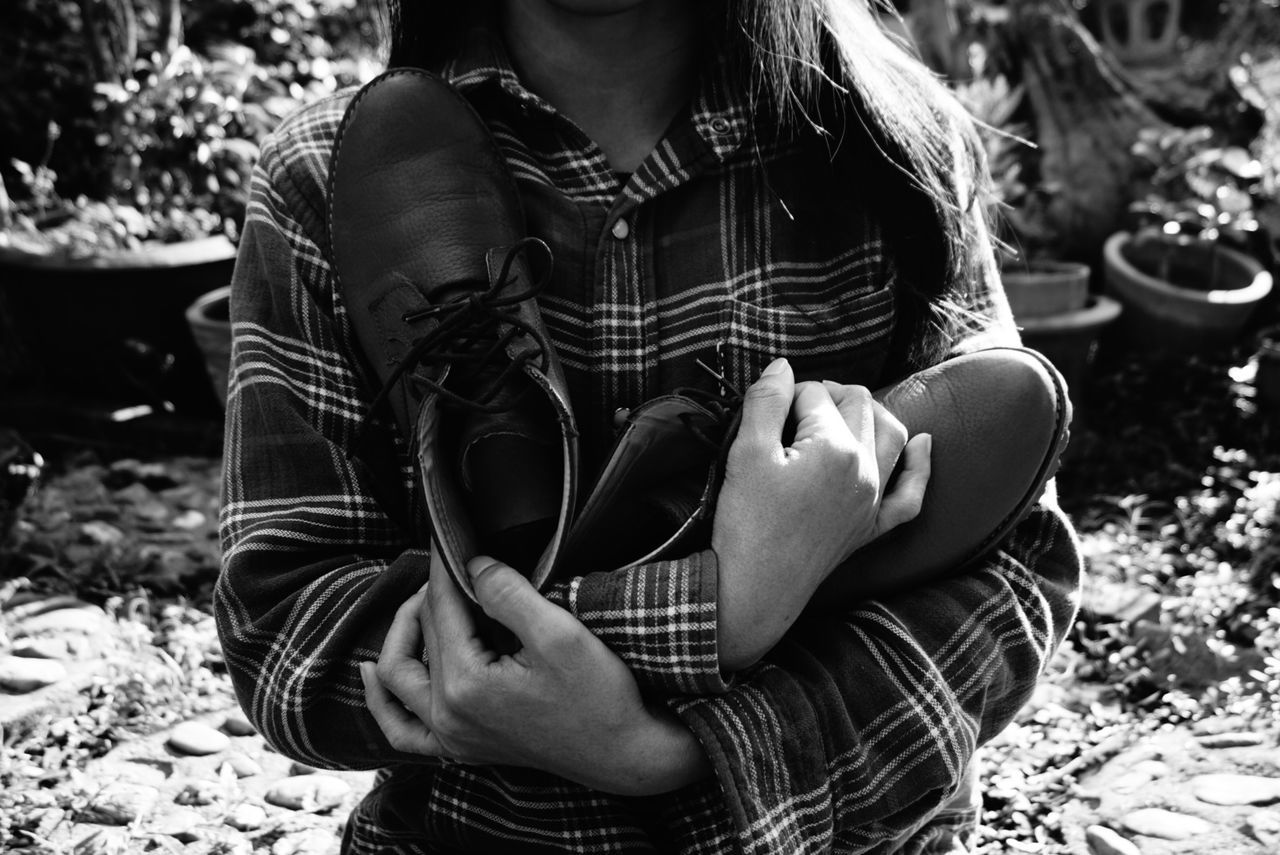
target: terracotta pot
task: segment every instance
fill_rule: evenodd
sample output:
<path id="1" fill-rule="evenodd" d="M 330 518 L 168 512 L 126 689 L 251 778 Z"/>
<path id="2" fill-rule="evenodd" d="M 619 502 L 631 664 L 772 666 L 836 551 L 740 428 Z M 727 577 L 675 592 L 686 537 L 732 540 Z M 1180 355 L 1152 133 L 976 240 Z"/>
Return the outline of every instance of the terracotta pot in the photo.
<path id="1" fill-rule="evenodd" d="M 1256 306 L 1272 289 L 1272 278 L 1254 258 L 1211 242 L 1157 233 L 1143 233 L 1136 237 L 1121 231 L 1107 240 L 1104 249 L 1107 288 L 1126 308 L 1117 330 L 1128 344 L 1146 349 L 1188 353 L 1231 344 Z"/>
<path id="2" fill-rule="evenodd" d="M 220 411 L 205 376 L 204 362 L 183 319 L 186 309 L 197 297 L 230 281 L 235 259 L 235 246 L 220 237 L 80 259 L 35 255 L 0 247 L 0 378 L 0 399 L 62 401 L 79 406 L 123 407 L 171 403 L 179 414 L 216 417 Z"/>
<path id="3" fill-rule="evenodd" d="M 197 346 L 204 357 L 207 372 L 218 400 L 225 408 L 229 375 L 231 349 L 230 286 L 225 286 L 201 296 L 186 311 L 187 322 Z"/>
<path id="4" fill-rule="evenodd" d="M 1102 331 L 1121 314 L 1121 305 L 1113 299 L 1104 296 L 1088 297 L 1084 306 L 1076 310 L 1045 317 L 1018 319 L 1024 345 L 1043 353 L 1055 366 L 1066 380 L 1069 391 L 1078 392 L 1082 389 L 1088 367 L 1094 356 Z"/>
<path id="5" fill-rule="evenodd" d="M 1072 262 L 1037 261 L 1028 263 L 1012 263 L 1002 271 L 1001 277 L 1012 312 L 1018 321 L 1056 315 L 1081 309 L 1087 303 L 1090 268 L 1086 265 Z"/>

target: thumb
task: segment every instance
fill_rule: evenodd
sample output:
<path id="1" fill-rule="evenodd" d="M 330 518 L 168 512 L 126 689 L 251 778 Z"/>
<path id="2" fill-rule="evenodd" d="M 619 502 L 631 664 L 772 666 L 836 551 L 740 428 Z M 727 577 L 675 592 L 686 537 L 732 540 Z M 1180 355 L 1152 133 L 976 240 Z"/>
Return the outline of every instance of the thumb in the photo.
<path id="1" fill-rule="evenodd" d="M 561 612 L 559 608 L 544 598 L 523 575 L 505 563 L 486 556 L 477 556 L 469 561 L 466 568 L 478 604 L 486 615 L 504 626 L 516 635 L 522 643 L 527 643 L 536 631 L 536 627 L 547 620 L 548 611 Z"/>
<path id="2" fill-rule="evenodd" d="M 766 367 L 760 378 L 747 389 L 743 404 L 741 424 L 738 433 L 739 437 L 747 437 L 752 442 L 766 447 L 779 445 L 792 404 L 795 391 L 794 374 L 788 362 L 780 357 Z"/>
<path id="3" fill-rule="evenodd" d="M 903 451 L 904 467 L 896 481 L 883 498 L 878 512 L 873 539 L 893 529 L 914 519 L 920 514 L 931 474 L 932 437 L 928 434 L 919 434 L 909 440 Z"/>

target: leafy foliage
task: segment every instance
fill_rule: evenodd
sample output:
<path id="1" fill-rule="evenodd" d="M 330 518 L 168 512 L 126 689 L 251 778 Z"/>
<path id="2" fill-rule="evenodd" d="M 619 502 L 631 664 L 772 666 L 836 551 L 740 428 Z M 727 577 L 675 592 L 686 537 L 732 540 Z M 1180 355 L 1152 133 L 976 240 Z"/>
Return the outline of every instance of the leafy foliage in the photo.
<path id="1" fill-rule="evenodd" d="M 80 17 L 81 3 L 34 4 L 34 0 L 21 0 L 0 15 L 0 29 L 9 21 L 15 26 L 4 39 L 19 50 L 12 61 L 0 63 L 0 126 L 13 125 L 12 148 L 0 141 L 0 175 L 16 196 L 9 205 L 0 191 L 0 238 L 30 251 L 76 255 L 131 248 L 149 240 L 174 241 L 218 233 L 235 237 L 247 200 L 249 178 L 262 140 L 283 116 L 308 101 L 374 74 L 372 22 L 353 0 L 206 0 L 182 5 L 188 41 L 174 45 L 166 36 L 160 0 L 137 0 L 137 30 L 108 27 L 108 36 Z M 48 102 L 2 88 L 6 80 L 33 82 L 48 73 L 73 97 Z M 101 57 L 137 56 L 120 70 Z M 83 55 L 87 45 L 94 61 L 64 63 L 62 57 Z M 32 140 L 31 126 L 49 131 L 42 139 Z M 130 32 L 133 40 L 125 50 L 115 43 Z"/>
<path id="2" fill-rule="evenodd" d="M 1257 232 L 1258 224 L 1254 215 L 1251 189 L 1263 176 L 1262 165 L 1244 148 L 1216 144 L 1216 133 L 1206 125 L 1188 129 L 1144 130 L 1132 151 L 1146 166 L 1138 177 L 1146 193 L 1132 207 L 1142 225 L 1155 225 L 1167 233 L 1189 235 L 1212 240 L 1226 235 L 1237 243 L 1246 243 L 1248 233 Z"/>

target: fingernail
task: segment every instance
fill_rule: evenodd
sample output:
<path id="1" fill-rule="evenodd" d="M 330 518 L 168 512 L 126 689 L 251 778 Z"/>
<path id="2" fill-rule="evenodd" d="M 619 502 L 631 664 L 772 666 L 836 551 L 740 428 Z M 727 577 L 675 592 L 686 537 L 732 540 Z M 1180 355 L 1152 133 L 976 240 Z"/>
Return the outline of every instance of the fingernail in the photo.
<path id="1" fill-rule="evenodd" d="M 468 561 L 465 568 L 469 579 L 473 582 L 486 570 L 493 565 L 499 563 L 494 559 L 484 556 L 476 556 Z"/>
<path id="2" fill-rule="evenodd" d="M 358 664 L 358 669 L 362 679 L 367 685 L 371 679 L 371 672 L 374 667 L 374 663 L 367 661 L 360 661 Z"/>
<path id="3" fill-rule="evenodd" d="M 773 360 L 765 369 L 762 373 L 762 376 L 768 376 L 781 373 L 788 367 L 788 363 L 786 359 L 781 357 Z"/>
<path id="4" fill-rule="evenodd" d="M 933 438 L 931 434 L 926 433 L 922 435 L 924 436 L 925 451 L 927 454 L 931 454 L 933 441 Z"/>

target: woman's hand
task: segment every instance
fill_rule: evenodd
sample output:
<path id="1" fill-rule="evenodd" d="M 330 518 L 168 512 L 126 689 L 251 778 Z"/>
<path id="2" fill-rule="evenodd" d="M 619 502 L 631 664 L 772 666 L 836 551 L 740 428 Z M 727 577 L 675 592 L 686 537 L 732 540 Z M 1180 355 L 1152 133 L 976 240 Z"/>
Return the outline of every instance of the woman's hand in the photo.
<path id="1" fill-rule="evenodd" d="M 921 434 L 908 442 L 904 426 L 874 400 L 864 387 L 812 382 L 796 384 L 786 360 L 775 360 L 747 392 L 740 429 L 728 455 L 725 480 L 718 497 L 712 540 L 719 564 L 718 622 L 720 665 L 729 672 L 750 665 L 777 643 L 830 572 L 858 548 L 918 514 L 929 474 L 929 437 Z M 884 487 L 903 452 L 905 466 L 887 496 Z M 795 422 L 795 438 L 788 447 L 781 443 L 789 415 Z"/>
<path id="2" fill-rule="evenodd" d="M 481 609 L 516 635 L 523 647 L 512 655 L 497 654 L 481 641 L 471 607 L 437 559 L 433 558 L 429 585 L 398 610 L 376 666 L 362 665 L 368 706 L 393 747 L 405 752 L 466 763 L 518 765 L 542 769 L 598 790 L 627 795 L 649 795 L 676 789 L 709 774 L 707 762 L 692 734 L 669 711 L 647 707 L 627 666 L 569 613 L 546 600 L 515 570 L 493 559 L 477 556 L 467 567 Z M 431 668 L 429 673 L 420 658 L 424 643 Z"/>

